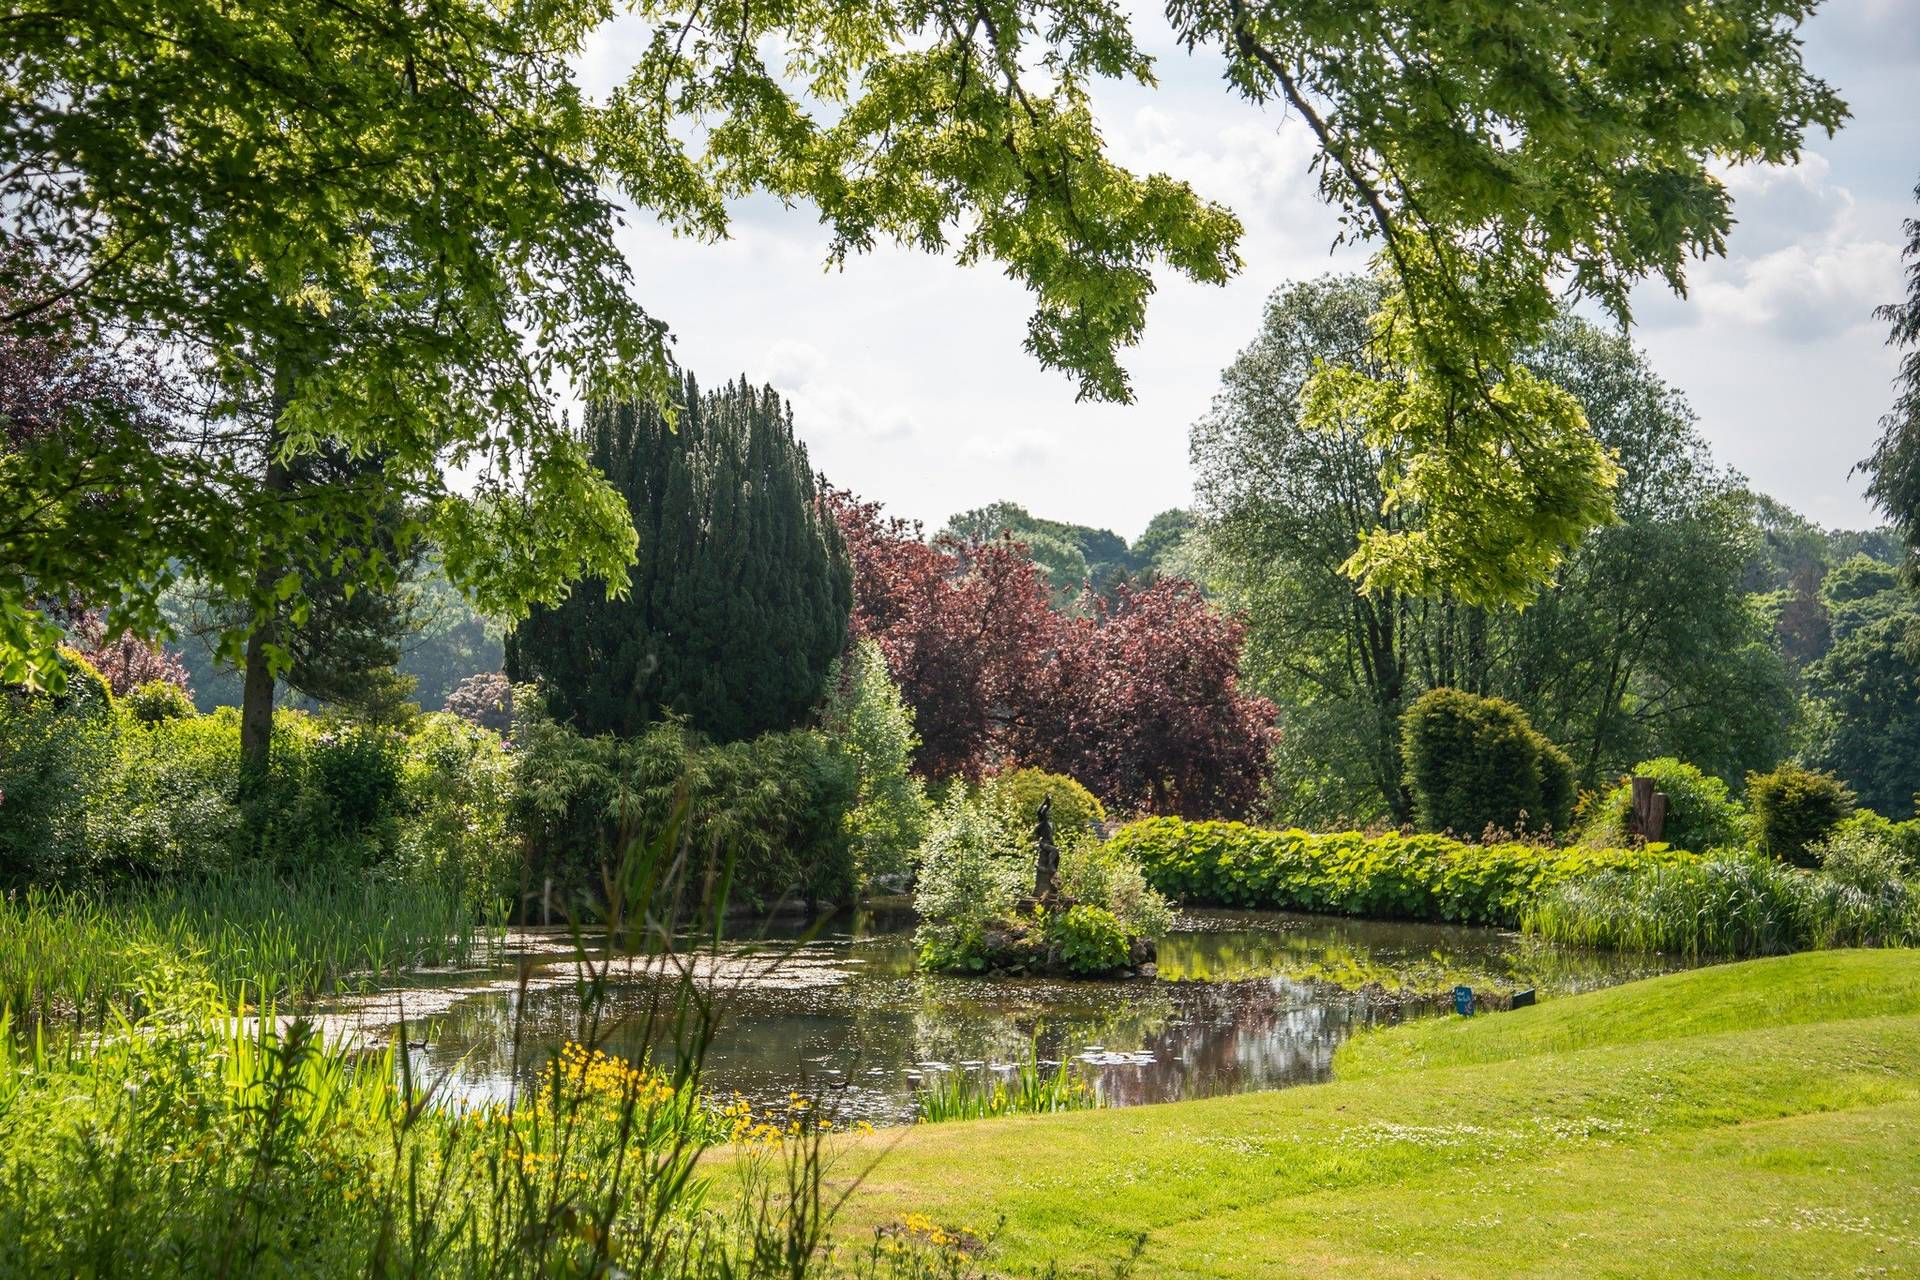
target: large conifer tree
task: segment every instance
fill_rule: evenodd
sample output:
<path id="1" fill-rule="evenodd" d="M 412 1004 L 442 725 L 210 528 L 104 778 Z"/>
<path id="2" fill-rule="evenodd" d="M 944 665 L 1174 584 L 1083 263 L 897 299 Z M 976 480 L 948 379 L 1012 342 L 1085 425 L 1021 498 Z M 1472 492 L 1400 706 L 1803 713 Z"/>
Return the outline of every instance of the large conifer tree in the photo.
<path id="1" fill-rule="evenodd" d="M 640 541 L 627 596 L 609 600 L 603 581 L 584 581 L 558 607 L 536 607 L 506 641 L 509 677 L 544 684 L 552 712 L 587 733 L 634 735 L 669 711 L 686 716 L 694 728 L 722 742 L 798 724 L 821 698 L 830 665 L 844 645 L 851 600 L 851 569 L 837 526 L 823 515 L 805 447 L 795 438 L 790 408 L 770 386 L 755 390 L 744 379 L 703 395 L 690 374 L 680 382 L 678 419 L 671 425 L 651 403 L 591 403 L 581 433 L 594 462 L 625 497 Z"/>

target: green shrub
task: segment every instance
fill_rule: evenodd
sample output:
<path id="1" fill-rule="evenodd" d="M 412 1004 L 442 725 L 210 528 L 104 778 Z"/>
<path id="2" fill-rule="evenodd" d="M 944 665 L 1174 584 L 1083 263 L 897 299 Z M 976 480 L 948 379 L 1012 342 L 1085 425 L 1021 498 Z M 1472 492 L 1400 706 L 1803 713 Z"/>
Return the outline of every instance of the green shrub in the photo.
<path id="1" fill-rule="evenodd" d="M 857 888 L 847 819 L 857 797 L 853 762 L 821 732 L 798 729 L 693 752 L 690 776 L 696 849 L 719 859 L 732 859 L 732 894 L 740 901 L 765 904 L 797 896 L 814 905 L 851 902 Z"/>
<path id="2" fill-rule="evenodd" d="M 97 802 L 110 785 L 117 758 L 116 726 L 103 681 L 94 689 L 81 674 L 69 674 L 68 696 L 59 699 L 21 691 L 0 691 L 0 891 L 34 885 L 69 885 L 88 877 L 94 858 L 88 835 L 88 812 L 105 808 Z"/>
<path id="3" fill-rule="evenodd" d="M 188 717 L 195 714 L 194 702 L 184 689 L 169 681 L 153 680 L 135 687 L 121 700 L 121 704 L 134 719 L 148 723 Z"/>
<path id="4" fill-rule="evenodd" d="M 1416 824 L 1426 831 L 1449 832 L 1470 840 L 1496 833 L 1565 831 L 1571 823 L 1576 781 L 1570 758 L 1531 726 L 1519 708 L 1510 702 L 1443 688 L 1428 691 L 1411 705 L 1401 718 L 1407 785 L 1413 797 Z"/>
<path id="5" fill-rule="evenodd" d="M 1869 895 L 1899 894 L 1909 869 L 1898 848 L 1857 827 L 1838 829 L 1812 850 L 1822 874 Z"/>
<path id="6" fill-rule="evenodd" d="M 333 832 L 350 840 L 366 837 L 396 819 L 401 792 L 404 736 L 382 728 L 342 725 L 323 731 L 315 745 L 312 761 L 315 782 L 323 796 Z"/>
<path id="7" fill-rule="evenodd" d="M 855 798 L 848 817 L 855 874 L 863 887 L 880 879 L 903 878 L 912 871 L 916 852 L 925 834 L 929 809 L 924 783 L 910 771 L 919 742 L 910 710 L 892 680 L 884 657 L 874 640 L 864 639 L 856 645 L 844 671 L 838 673 L 824 719 L 826 730 L 854 765 Z"/>
<path id="8" fill-rule="evenodd" d="M 1050 795 L 1053 802 L 1050 816 L 1057 843 L 1063 846 L 1090 835 L 1107 819 L 1103 805 L 1087 788 L 1069 776 L 1029 767 L 1006 770 L 989 778 L 982 786 L 988 801 L 999 808 L 1006 823 L 1031 848 L 1040 804 Z"/>
<path id="9" fill-rule="evenodd" d="M 1762 850 L 1776 857 L 1805 867 L 1814 864 L 1813 848 L 1826 838 L 1854 811 L 1853 793 L 1833 775 L 1785 763 L 1767 774 L 1750 773 L 1747 778 L 1747 798 L 1752 817 L 1753 838 Z"/>
<path id="10" fill-rule="evenodd" d="M 401 831 L 399 873 L 405 878 L 449 887 L 470 903 L 495 915 L 518 888 L 520 860 L 508 834 L 508 811 L 513 792 L 513 762 L 499 734 L 452 713 L 431 713 L 420 718 L 407 742 L 403 774 L 404 807 L 408 817 Z"/>
<path id="11" fill-rule="evenodd" d="M 1839 823 L 1828 838 L 1828 842 L 1844 838 L 1851 839 L 1856 837 L 1872 841 L 1889 851 L 1899 862 L 1907 874 L 1920 873 L 1920 818 L 1896 822 L 1868 809 L 1859 809 Z"/>
<path id="12" fill-rule="evenodd" d="M 57 651 L 58 661 L 66 682 L 64 690 L 50 699 L 57 709 L 74 714 L 93 717 L 104 716 L 113 709 L 115 702 L 109 682 L 79 651 L 62 645 Z"/>
<path id="13" fill-rule="evenodd" d="M 1142 869 L 1124 846 L 1083 836 L 1061 850 L 1057 881 L 1062 894 L 1076 902 L 1098 904 L 1113 915 L 1129 935 L 1158 939 L 1172 928 L 1173 913 L 1164 896 L 1148 885 Z"/>
<path id="14" fill-rule="evenodd" d="M 1129 968 L 1130 952 L 1128 931 L 1112 913 L 1096 906 L 1080 904 L 1046 918 L 1047 944 L 1068 972 L 1078 976 L 1093 977 L 1108 975 Z"/>
<path id="15" fill-rule="evenodd" d="M 1367 835 L 1357 832 L 1317 835 L 1299 830 L 1264 830 L 1236 822 L 1189 822 L 1174 818 L 1153 818 L 1122 826 L 1109 843 L 1138 862 L 1149 885 L 1179 902 L 1358 916 L 1517 926 L 1528 904 L 1546 886 L 1611 870 L 1691 862 L 1695 855 L 1656 846 L 1645 849 L 1552 848 L 1528 844 L 1475 845 L 1436 835 Z"/>
<path id="16" fill-rule="evenodd" d="M 856 784 L 852 762 L 818 731 L 776 733 L 718 748 L 705 744 L 679 721 L 658 722 L 639 738 L 585 737 L 526 706 L 517 726 L 511 825 L 525 853 L 530 887 L 551 880 L 564 904 L 589 910 L 624 840 L 662 830 L 684 800 L 692 851 L 714 865 L 731 862 L 733 901 L 764 905 L 798 895 L 817 903 L 845 902 L 853 893 L 854 874 L 847 816 L 854 802 Z"/>
<path id="17" fill-rule="evenodd" d="M 1732 797 L 1725 782 L 1671 756 L 1641 762 L 1600 800 L 1586 834 L 1589 842 L 1614 846 L 1631 841 L 1631 776 L 1651 777 L 1657 791 L 1667 795 L 1666 821 L 1661 840 L 1671 846 L 1701 853 L 1742 843 L 1745 811 Z"/>
<path id="18" fill-rule="evenodd" d="M 398 851 L 402 826 L 401 761 L 405 738 L 398 730 L 326 719 L 295 710 L 277 710 L 266 777 L 244 797 L 243 805 L 250 847 L 245 856 L 264 856 L 284 875 L 356 874 L 391 861 Z M 238 717 L 229 707 L 207 718 L 238 736 Z"/>
<path id="19" fill-rule="evenodd" d="M 114 768 L 90 804 L 87 825 L 93 856 L 88 879 L 109 885 L 122 881 L 230 873 L 246 844 L 243 817 L 235 796 L 239 757 L 238 727 L 230 718 L 192 715 L 148 722 L 127 715 L 118 726 Z"/>
<path id="20" fill-rule="evenodd" d="M 393 730 L 324 722 L 297 710 L 279 711 L 267 776 L 242 805 L 239 795 L 239 719 L 232 707 L 207 715 L 152 714 L 144 687 L 117 701 L 100 695 L 76 676 L 62 699 L 15 693 L 0 698 L 0 888 L 111 887 L 122 883 L 223 875 L 254 867 L 305 879 L 378 873 L 389 878 L 421 874 L 440 884 L 473 885 L 476 907 L 495 899 L 516 876 L 518 863 L 504 834 L 506 761 L 497 736 L 476 729 L 460 750 L 446 749 L 448 728 L 430 716 L 408 738 Z"/>
<path id="21" fill-rule="evenodd" d="M 987 966 L 987 929 L 1012 917 L 1016 902 L 1033 889 L 1033 859 L 1007 824 L 1000 808 L 956 788 L 932 815 L 920 855 L 920 867 L 915 893 L 915 906 L 920 922 L 915 936 L 922 964 L 935 969 L 979 971 Z"/>

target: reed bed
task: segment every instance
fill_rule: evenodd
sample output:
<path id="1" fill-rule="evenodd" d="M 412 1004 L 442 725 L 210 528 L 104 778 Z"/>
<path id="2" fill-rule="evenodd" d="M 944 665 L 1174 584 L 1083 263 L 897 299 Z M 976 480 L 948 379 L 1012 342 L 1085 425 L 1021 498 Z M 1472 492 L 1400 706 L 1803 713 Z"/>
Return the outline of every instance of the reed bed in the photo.
<path id="1" fill-rule="evenodd" d="M 181 990 L 264 1003 L 361 988 L 410 969 L 465 963 L 481 956 L 495 931 L 457 894 L 428 883 L 288 880 L 263 869 L 224 877 L 106 893 L 33 890 L 0 900 L 0 1008 L 17 1028 L 44 1021 L 103 1026 L 112 1011 L 138 1019 Z"/>
<path id="2" fill-rule="evenodd" d="M 1522 922 L 1525 931 L 1553 942 L 1643 952 L 1706 956 L 1764 956 L 1814 948 L 1910 945 L 1920 940 L 1920 891 L 1898 875 L 1858 876 L 1829 870 L 1807 871 L 1755 855 L 1726 855 L 1689 863 L 1650 866 L 1631 872 L 1614 872 L 1550 887 L 1535 900 Z"/>

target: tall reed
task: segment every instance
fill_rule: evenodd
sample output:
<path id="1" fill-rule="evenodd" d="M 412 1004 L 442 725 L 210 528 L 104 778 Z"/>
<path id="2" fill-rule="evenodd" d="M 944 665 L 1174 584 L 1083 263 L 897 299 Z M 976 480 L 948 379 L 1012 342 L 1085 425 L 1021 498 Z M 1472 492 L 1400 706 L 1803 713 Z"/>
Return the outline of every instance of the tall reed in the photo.
<path id="1" fill-rule="evenodd" d="M 1050 1069 L 1038 1060 L 1037 1046 L 1026 1062 L 1017 1065 L 1005 1075 L 986 1069 L 977 1072 L 961 1068 L 941 1073 L 914 1093 L 916 1120 L 922 1124 L 1085 1109 L 1100 1106 L 1098 1093 L 1082 1071 L 1063 1061 Z"/>
<path id="2" fill-rule="evenodd" d="M 428 883 L 286 879 L 261 868 L 226 876 L 103 894 L 36 890 L 0 900 L 0 1003 L 17 1026 L 48 1019 L 100 1025 L 111 1007 L 135 1018 L 155 1008 L 155 992 L 197 984 L 209 994 L 246 992 L 254 1001 L 287 1000 L 358 987 L 412 968 L 460 963 L 472 959 L 489 937 L 472 907 L 453 891 Z"/>
<path id="3" fill-rule="evenodd" d="M 1525 914 L 1524 930 L 1554 942 L 1627 950 L 1702 956 L 1758 956 L 1819 947 L 1906 945 L 1920 940 L 1920 893 L 1896 876 L 1870 883 L 1828 870 L 1806 871 L 1759 856 L 1726 854 L 1691 863 L 1656 865 L 1559 884 L 1544 891 Z"/>

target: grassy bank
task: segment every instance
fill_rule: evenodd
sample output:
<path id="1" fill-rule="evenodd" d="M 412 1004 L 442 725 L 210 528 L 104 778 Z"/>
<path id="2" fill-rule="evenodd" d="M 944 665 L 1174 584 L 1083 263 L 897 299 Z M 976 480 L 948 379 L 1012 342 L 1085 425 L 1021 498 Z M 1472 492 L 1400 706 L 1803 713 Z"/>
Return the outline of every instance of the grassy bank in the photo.
<path id="1" fill-rule="evenodd" d="M 1803 954 L 1684 973 L 1467 1022 L 1435 1021 L 1377 1033 L 1344 1048 L 1331 1085 L 1199 1102 L 915 1129 L 870 1141 L 876 1164 L 850 1203 L 845 1226 L 885 1223 L 915 1212 L 958 1228 L 1004 1222 L 990 1265 L 1005 1272 L 1104 1275 L 1145 1237 L 1136 1275 L 1237 1277 L 1899 1275 L 1920 1270 L 1920 951 Z"/>

